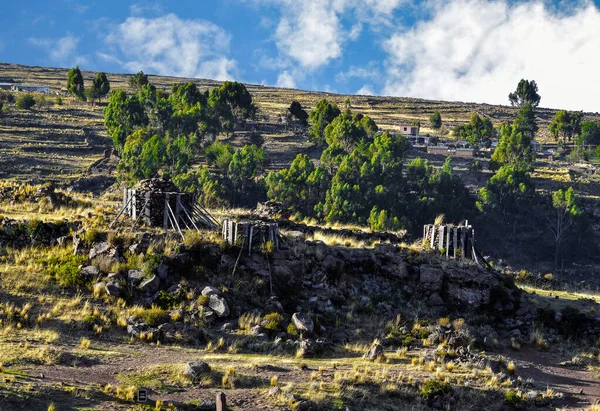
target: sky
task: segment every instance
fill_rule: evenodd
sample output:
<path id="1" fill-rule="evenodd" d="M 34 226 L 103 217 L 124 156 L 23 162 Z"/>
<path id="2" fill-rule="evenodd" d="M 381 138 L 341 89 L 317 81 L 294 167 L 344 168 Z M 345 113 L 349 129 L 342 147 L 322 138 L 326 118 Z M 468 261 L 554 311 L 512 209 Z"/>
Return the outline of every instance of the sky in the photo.
<path id="1" fill-rule="evenodd" d="M 0 18 L 0 62 L 69 68 L 79 64 L 81 69 L 114 73 L 144 73 L 223 80 L 234 80 L 249 83 L 348 94 L 395 96 L 508 105 L 507 96 L 522 78 L 537 81 L 542 107 L 600 112 L 600 0 L 206 0 L 148 0 L 144 1 L 112 0 L 29 0 L 3 2 Z"/>

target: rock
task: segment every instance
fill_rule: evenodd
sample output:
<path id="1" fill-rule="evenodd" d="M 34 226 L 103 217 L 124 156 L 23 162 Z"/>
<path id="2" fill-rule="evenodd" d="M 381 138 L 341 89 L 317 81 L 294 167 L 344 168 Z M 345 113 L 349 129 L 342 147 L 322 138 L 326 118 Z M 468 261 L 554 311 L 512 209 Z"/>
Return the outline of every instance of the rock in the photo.
<path id="1" fill-rule="evenodd" d="M 409 276 L 408 267 L 406 262 L 402 262 L 397 265 L 393 271 L 392 271 L 395 276 L 400 279 L 405 279 L 409 278 Z"/>
<path id="2" fill-rule="evenodd" d="M 211 294 L 209 300 L 209 307 L 215 312 L 218 317 L 225 317 L 229 315 L 230 311 L 227 301 L 222 297 L 215 294 Z"/>
<path id="3" fill-rule="evenodd" d="M 441 296 L 437 292 L 433 292 L 430 296 L 428 300 L 428 304 L 433 307 L 439 307 L 444 306 L 444 302 Z"/>
<path id="4" fill-rule="evenodd" d="M 207 362 L 201 361 L 196 361 L 194 362 L 190 362 L 186 364 L 183 371 L 183 375 L 187 378 L 193 381 L 197 380 L 202 376 L 210 373 L 211 369 Z"/>
<path id="5" fill-rule="evenodd" d="M 369 360 L 374 361 L 381 357 L 383 357 L 384 353 L 383 352 L 383 347 L 379 341 L 375 340 L 371 346 L 368 351 L 368 352 L 362 357 Z"/>
<path id="6" fill-rule="evenodd" d="M 322 262 L 322 266 L 326 269 L 329 274 L 338 274 L 342 272 L 344 268 L 345 264 L 344 261 L 331 255 L 327 255 L 323 260 Z"/>
<path id="7" fill-rule="evenodd" d="M 420 277 L 419 281 L 422 286 L 427 290 L 432 291 L 440 291 L 442 287 L 443 280 L 444 274 L 442 270 L 435 268 L 427 266 L 420 266 Z"/>
<path id="8" fill-rule="evenodd" d="M 130 270 L 128 273 L 127 278 L 128 282 L 132 284 L 134 286 L 136 286 L 141 283 L 144 278 L 143 274 L 138 270 Z"/>
<path id="9" fill-rule="evenodd" d="M 95 277 L 99 275 L 100 273 L 100 269 L 96 266 L 87 266 L 82 268 L 80 274 L 87 277 Z"/>
<path id="10" fill-rule="evenodd" d="M 62 247 L 66 246 L 69 240 L 69 237 L 67 236 L 61 236 L 56 239 L 57 244 Z"/>
<path id="11" fill-rule="evenodd" d="M 156 293 L 159 291 L 160 287 L 160 281 L 156 275 L 155 275 L 150 278 L 142 282 L 139 287 L 143 294 L 147 295 L 151 295 Z"/>
<path id="12" fill-rule="evenodd" d="M 157 269 L 157 273 L 159 278 L 162 280 L 166 280 L 169 273 L 169 269 L 167 265 L 163 263 L 160 263 Z"/>
<path id="13" fill-rule="evenodd" d="M 107 294 L 113 296 L 121 296 L 124 290 L 120 283 L 116 281 L 108 281 L 106 284 L 105 289 Z"/>
<path id="14" fill-rule="evenodd" d="M 291 319 L 294 326 L 300 331 L 309 332 L 307 333 L 312 333 L 314 328 L 314 324 L 311 318 L 307 314 L 298 312 L 293 314 Z"/>
<path id="15" fill-rule="evenodd" d="M 206 411 L 214 411 L 216 408 L 216 403 L 213 401 L 209 400 L 205 400 L 201 402 L 200 402 L 196 408 L 199 410 Z"/>
<path id="16" fill-rule="evenodd" d="M 292 277 L 292 273 L 290 269 L 288 267 L 281 265 L 274 265 L 272 268 L 272 272 L 273 276 L 281 279 L 284 280 Z"/>
<path id="17" fill-rule="evenodd" d="M 208 286 L 204 287 L 201 293 L 204 296 L 216 295 L 220 295 L 221 293 L 221 292 L 218 288 L 211 286 Z"/>
<path id="18" fill-rule="evenodd" d="M 93 292 L 94 296 L 100 296 L 105 293 L 105 288 L 106 284 L 103 282 L 99 282 L 93 285 Z"/>
<path id="19" fill-rule="evenodd" d="M 108 253 L 111 248 L 111 247 L 108 242 L 101 242 L 93 244 L 89 252 L 89 259 L 91 260 L 98 256 Z"/>

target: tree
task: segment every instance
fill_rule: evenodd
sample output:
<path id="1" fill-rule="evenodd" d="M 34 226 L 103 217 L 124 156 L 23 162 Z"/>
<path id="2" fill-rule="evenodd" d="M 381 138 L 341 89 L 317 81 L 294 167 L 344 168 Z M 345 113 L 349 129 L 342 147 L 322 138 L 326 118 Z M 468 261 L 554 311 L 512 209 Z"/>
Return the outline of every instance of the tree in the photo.
<path id="1" fill-rule="evenodd" d="M 573 219 L 581 213 L 576 205 L 576 198 L 572 186 L 565 190 L 559 189 L 552 194 L 552 203 L 554 214 L 547 217 L 549 228 L 553 235 L 555 243 L 555 267 L 559 268 L 559 262 L 565 241 L 567 233 L 573 223 Z"/>
<path id="2" fill-rule="evenodd" d="M 110 84 L 106 75 L 104 72 L 99 72 L 93 80 L 92 87 L 95 91 L 95 93 L 99 98 L 103 98 L 107 96 L 110 90 Z"/>
<path id="3" fill-rule="evenodd" d="M 565 110 L 559 110 L 556 114 L 549 126 L 549 130 L 557 141 L 561 136 L 565 143 L 572 140 L 574 136 L 580 135 L 582 131 L 582 126 L 583 112 L 569 112 Z"/>
<path id="4" fill-rule="evenodd" d="M 538 130 L 537 122 L 535 115 L 535 108 L 529 103 L 527 103 L 522 106 L 518 112 L 517 116 L 513 122 L 513 126 L 517 132 L 522 133 L 525 140 L 527 140 L 529 145 L 534 139 Z"/>
<path id="5" fill-rule="evenodd" d="M 20 96 L 19 96 L 16 101 L 16 105 L 19 109 L 26 110 L 30 110 L 36 103 L 35 99 L 34 98 L 31 94 L 25 94 Z"/>
<path id="6" fill-rule="evenodd" d="M 256 177 L 259 170 L 262 169 L 264 158 L 264 150 L 255 146 L 243 146 L 242 149 L 235 151 L 231 159 L 228 170 L 228 175 L 232 182 L 235 190 L 239 189 L 240 191 L 244 192 L 248 184 Z"/>
<path id="7" fill-rule="evenodd" d="M 144 111 L 144 108 L 136 95 L 130 96 L 122 89 L 118 89 L 111 93 L 108 104 L 103 110 L 105 122 L 105 126 L 108 132 L 112 137 L 115 148 L 120 152 L 123 150 L 127 137 L 136 130 L 146 126 L 148 123 L 148 119 Z"/>
<path id="8" fill-rule="evenodd" d="M 582 144 L 589 145 L 600 145 L 600 122 L 589 121 L 582 123 L 582 135 L 581 133 L 582 140 Z"/>
<path id="9" fill-rule="evenodd" d="M 330 103 L 327 99 L 323 99 L 318 102 L 314 110 L 309 114 L 309 121 L 311 125 L 309 132 L 312 141 L 321 147 L 325 142 L 325 129 L 335 118 L 339 116 L 341 112 L 337 105 Z"/>
<path id="10" fill-rule="evenodd" d="M 436 130 L 440 130 L 442 126 L 442 119 L 441 115 L 439 111 L 434 111 L 429 118 L 431 128 Z"/>
<path id="11" fill-rule="evenodd" d="M 141 71 L 136 74 L 129 77 L 128 82 L 129 86 L 135 89 L 139 90 L 145 85 L 149 84 L 149 80 L 147 75 L 142 71 Z"/>
<path id="12" fill-rule="evenodd" d="M 528 81 L 530 80 L 521 79 L 517 86 L 515 92 L 509 93 L 508 97 L 510 102 L 512 106 L 522 107 L 526 104 L 531 104 L 532 107 L 538 107 L 541 98 L 538 92 L 538 86 L 534 80 Z"/>
<path id="13" fill-rule="evenodd" d="M 500 130 L 500 139 L 491 159 L 490 164 L 490 169 L 497 169 L 505 165 L 508 165 L 516 169 L 530 171 L 533 165 L 534 158 L 534 154 L 531 148 L 531 141 L 526 133 L 519 129 L 518 125 L 512 125 L 504 124 Z"/>
<path id="14" fill-rule="evenodd" d="M 74 67 L 76 68 L 72 68 L 68 71 L 66 88 L 71 95 L 81 100 L 85 99 L 84 84 L 84 80 L 81 72 L 78 66 Z"/>
<path id="15" fill-rule="evenodd" d="M 303 109 L 301 104 L 297 101 L 293 101 L 288 109 L 289 114 L 297 119 L 301 124 L 305 125 L 307 124 L 307 120 L 309 116 L 307 112 Z"/>
<path id="16" fill-rule="evenodd" d="M 233 131 L 237 122 L 246 120 L 255 116 L 257 109 L 252 100 L 252 96 L 247 90 L 243 83 L 225 81 L 220 87 L 210 90 L 208 99 L 208 103 L 214 112 L 214 114 L 220 121 L 222 129 L 226 131 Z"/>
<path id="17" fill-rule="evenodd" d="M 454 129 L 455 138 L 467 140 L 472 146 L 482 146 L 489 147 L 493 138 L 497 135 L 490 118 L 481 118 L 477 113 L 473 113 L 468 124 L 457 126 Z"/>

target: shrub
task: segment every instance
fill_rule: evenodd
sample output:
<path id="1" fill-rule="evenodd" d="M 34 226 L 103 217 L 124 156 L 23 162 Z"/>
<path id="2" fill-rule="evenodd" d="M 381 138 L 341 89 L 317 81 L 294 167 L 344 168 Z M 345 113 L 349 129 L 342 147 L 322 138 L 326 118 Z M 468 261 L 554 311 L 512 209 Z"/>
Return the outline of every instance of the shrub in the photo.
<path id="1" fill-rule="evenodd" d="M 507 391 L 505 395 L 505 400 L 508 405 L 514 408 L 518 406 L 522 399 L 521 398 L 516 392 L 512 391 Z"/>
<path id="2" fill-rule="evenodd" d="M 156 305 L 161 308 L 166 310 L 171 309 L 177 306 L 181 302 L 179 295 L 170 293 L 164 290 L 160 290 L 157 297 L 156 301 Z"/>
<path id="3" fill-rule="evenodd" d="M 169 319 L 168 313 L 163 309 L 157 306 L 153 305 L 150 309 L 139 309 L 136 313 L 141 319 L 145 323 L 152 327 L 159 325 L 168 321 Z"/>
<path id="4" fill-rule="evenodd" d="M 85 285 L 85 278 L 80 275 L 80 265 L 84 264 L 87 260 L 84 256 L 67 255 L 63 257 L 50 257 L 42 263 L 45 265 L 44 273 L 48 275 L 56 280 L 60 284 L 67 287 L 80 286 Z"/>
<path id="5" fill-rule="evenodd" d="M 204 295 L 200 295 L 197 300 L 198 305 L 207 307 L 210 299 L 209 296 Z"/>
<path id="6" fill-rule="evenodd" d="M 84 243 L 87 247 L 91 247 L 93 244 L 99 240 L 102 233 L 99 230 L 95 229 L 90 229 L 85 232 L 83 239 Z"/>
<path id="7" fill-rule="evenodd" d="M 271 331 L 275 331 L 275 330 L 279 329 L 280 325 L 283 320 L 283 316 L 277 312 L 273 312 L 264 316 L 265 323 L 264 328 Z"/>
<path id="8" fill-rule="evenodd" d="M 57 97 L 55 102 L 57 106 L 58 104 L 60 107 L 63 103 L 63 101 L 61 97 L 59 97 L 61 96 Z"/>
<path id="9" fill-rule="evenodd" d="M 19 109 L 28 110 L 32 108 L 36 103 L 35 99 L 34 98 L 31 94 L 24 94 L 17 98 L 16 103 L 16 104 Z"/>
<path id="10" fill-rule="evenodd" d="M 299 335 L 298 329 L 293 325 L 295 324 L 290 323 L 287 327 L 287 334 L 294 337 Z"/>
<path id="11" fill-rule="evenodd" d="M 442 381 L 436 380 L 426 380 L 420 390 L 423 398 L 428 399 L 432 399 L 437 396 L 442 396 L 447 394 L 451 392 L 451 388 L 450 384 Z"/>

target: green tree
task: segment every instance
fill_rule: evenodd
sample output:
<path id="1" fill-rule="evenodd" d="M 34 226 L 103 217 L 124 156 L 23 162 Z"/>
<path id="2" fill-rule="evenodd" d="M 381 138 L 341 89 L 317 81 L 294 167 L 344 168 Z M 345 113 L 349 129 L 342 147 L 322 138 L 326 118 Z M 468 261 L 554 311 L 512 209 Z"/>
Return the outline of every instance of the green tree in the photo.
<path id="1" fill-rule="evenodd" d="M 566 235 L 573 223 L 574 219 L 581 213 L 576 204 L 576 197 L 572 187 L 570 187 L 566 190 L 559 189 L 552 194 L 552 199 L 553 213 L 547 218 L 548 222 L 548 226 L 553 235 L 555 244 L 555 267 L 559 267 L 560 258 L 566 239 Z"/>
<path id="2" fill-rule="evenodd" d="M 139 90 L 144 86 L 150 83 L 147 75 L 142 71 L 141 71 L 136 74 L 129 77 L 128 82 L 129 86 L 137 90 Z"/>
<path id="3" fill-rule="evenodd" d="M 233 131 L 237 123 L 255 116 L 257 109 L 252 100 L 252 96 L 247 90 L 243 83 L 225 81 L 220 87 L 210 90 L 208 98 L 208 103 L 212 109 L 215 116 L 220 122 L 222 130 L 229 132 Z"/>
<path id="4" fill-rule="evenodd" d="M 97 98 L 105 98 L 108 94 L 110 90 L 110 83 L 105 73 L 101 72 L 97 74 L 92 83 L 91 89 L 93 90 L 92 94 Z"/>
<path id="5" fill-rule="evenodd" d="M 229 144 L 223 143 L 219 141 L 216 141 L 209 146 L 205 148 L 204 152 L 207 163 L 212 167 L 215 167 L 221 171 L 226 173 L 229 169 L 229 165 L 232 159 L 234 151 L 233 147 Z"/>
<path id="6" fill-rule="evenodd" d="M 175 175 L 172 181 L 184 192 L 197 194 L 199 203 L 205 207 L 211 208 L 224 207 L 228 205 L 227 199 L 228 195 L 226 189 L 209 171 L 206 167 L 201 166 L 196 171 Z"/>
<path id="7" fill-rule="evenodd" d="M 477 203 L 478 209 L 483 212 L 491 212 L 498 211 L 505 216 L 509 214 L 517 215 L 530 201 L 534 193 L 534 188 L 530 178 L 530 174 L 526 170 L 510 164 L 504 164 L 490 180 L 487 187 L 480 189 L 478 193 L 479 199 Z"/>
<path id="8" fill-rule="evenodd" d="M 509 93 L 508 97 L 510 102 L 512 106 L 522 107 L 526 104 L 529 104 L 533 107 L 538 107 L 541 98 L 538 92 L 538 86 L 534 80 L 528 81 L 530 80 L 521 79 L 517 86 L 515 92 Z"/>
<path id="9" fill-rule="evenodd" d="M 530 171 L 533 166 L 534 154 L 531 148 L 531 141 L 525 133 L 519 130 L 518 126 L 505 124 L 500 128 L 500 138 L 489 165 L 491 169 L 497 169 L 505 165 L 508 165 L 516 169 Z"/>
<path id="10" fill-rule="evenodd" d="M 517 116 L 512 124 L 516 131 L 522 134 L 524 139 L 528 141 L 529 145 L 535 138 L 536 134 L 538 130 L 537 121 L 535 115 L 535 109 L 531 104 L 527 103 L 522 106 L 518 112 Z"/>
<path id="11" fill-rule="evenodd" d="M 24 94 L 20 96 L 19 96 L 16 101 L 16 105 L 19 109 L 26 110 L 30 110 L 36 103 L 35 99 L 34 98 L 31 94 Z"/>
<path id="12" fill-rule="evenodd" d="M 589 145 L 600 145 L 600 122 L 590 121 L 582 123 L 582 135 L 581 133 L 582 140 L 582 144 Z"/>
<path id="13" fill-rule="evenodd" d="M 304 154 L 298 154 L 292 162 L 288 169 L 284 169 L 278 172 L 271 172 L 266 178 L 266 182 L 268 190 L 267 194 L 269 198 L 279 201 L 287 208 L 293 211 L 299 211 L 305 215 L 311 214 L 316 203 L 312 202 L 310 189 L 311 184 L 309 178 L 315 169 L 314 165 L 308 156 Z"/>
<path id="14" fill-rule="evenodd" d="M 67 82 L 66 87 L 68 92 L 73 96 L 81 100 L 85 98 L 84 84 L 84 80 L 81 72 L 78 66 L 74 67 L 76 68 L 72 68 L 68 71 L 67 78 Z"/>
<path id="15" fill-rule="evenodd" d="M 306 125 L 309 116 L 307 112 L 303 109 L 302 105 L 297 101 L 293 101 L 288 109 L 289 115 L 290 115 L 298 120 L 301 124 Z"/>
<path id="16" fill-rule="evenodd" d="M 330 103 L 328 100 L 324 99 L 317 103 L 316 108 L 309 114 L 309 121 L 311 125 L 309 131 L 309 135 L 312 141 L 321 146 L 325 144 L 325 128 L 341 113 L 337 105 Z"/>
<path id="17" fill-rule="evenodd" d="M 565 110 L 559 110 L 556 114 L 549 126 L 549 130 L 557 141 L 561 136 L 565 143 L 572 140 L 574 136 L 580 135 L 582 131 L 583 112 L 569 112 Z"/>
<path id="18" fill-rule="evenodd" d="M 105 125 L 109 134 L 111 135 L 115 148 L 120 152 L 123 150 L 127 137 L 135 131 L 148 125 L 148 119 L 141 103 L 136 95 L 130 96 L 122 89 L 118 89 L 111 93 L 108 104 L 104 109 L 104 115 Z"/>
<path id="19" fill-rule="evenodd" d="M 329 146 L 340 145 L 346 152 L 350 153 L 358 143 L 366 143 L 368 139 L 373 137 L 378 128 L 372 119 L 367 116 L 358 115 L 354 115 L 348 110 L 339 115 L 330 122 L 325 129 L 325 140 Z"/>
<path id="20" fill-rule="evenodd" d="M 457 139 L 466 140 L 473 146 L 479 146 L 490 147 L 492 139 L 496 137 L 496 132 L 490 119 L 488 118 L 481 118 L 477 113 L 473 113 L 468 124 L 457 126 L 454 129 L 454 134 Z"/>
<path id="21" fill-rule="evenodd" d="M 233 184 L 234 190 L 244 192 L 248 185 L 257 175 L 257 174 L 262 168 L 264 160 L 264 150 L 255 146 L 244 146 L 240 149 L 235 151 L 229 164 L 228 175 Z"/>
<path id="22" fill-rule="evenodd" d="M 429 118 L 430 126 L 431 128 L 436 130 L 440 130 L 442 126 L 442 119 L 441 114 L 439 111 L 435 111 L 435 112 L 431 114 Z"/>

